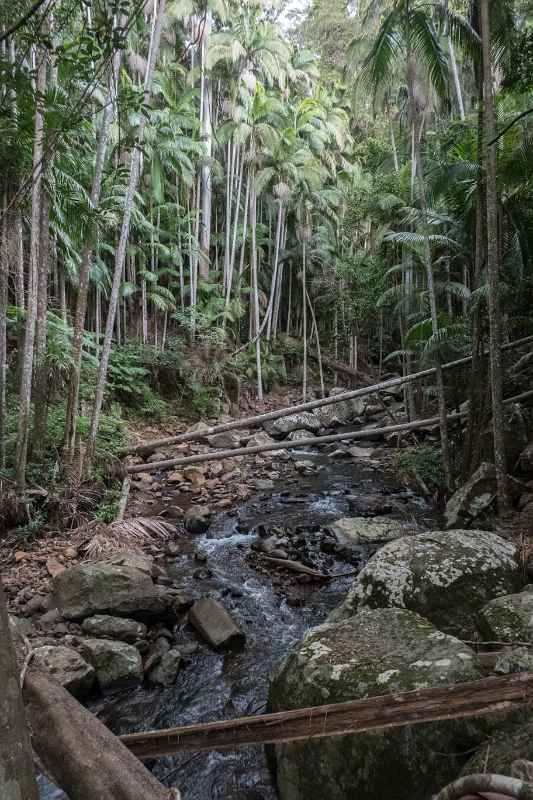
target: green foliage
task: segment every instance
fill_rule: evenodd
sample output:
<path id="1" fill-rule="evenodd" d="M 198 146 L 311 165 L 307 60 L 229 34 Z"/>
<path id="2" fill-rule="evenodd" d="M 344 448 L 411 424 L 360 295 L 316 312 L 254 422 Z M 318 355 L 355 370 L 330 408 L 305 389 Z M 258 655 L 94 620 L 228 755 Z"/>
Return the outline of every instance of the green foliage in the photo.
<path id="1" fill-rule="evenodd" d="M 212 386 L 204 386 L 195 382 L 191 387 L 191 406 L 193 410 L 201 419 L 216 415 L 220 408 L 220 390 Z"/>
<path id="2" fill-rule="evenodd" d="M 401 469 L 410 472 L 423 481 L 430 491 L 437 491 L 445 488 L 445 480 L 442 465 L 442 460 L 440 448 L 428 445 L 423 445 L 401 454 L 399 458 L 399 465 Z"/>
<path id="3" fill-rule="evenodd" d="M 263 386 L 268 392 L 276 384 L 282 384 L 287 382 L 287 374 L 285 362 L 283 355 L 275 353 L 269 343 L 263 342 L 261 345 L 261 365 Z M 234 361 L 236 370 L 244 376 L 250 381 L 255 381 L 257 377 L 257 366 L 255 346 L 251 346 L 247 350 L 243 351 L 236 356 Z"/>
<path id="4" fill-rule="evenodd" d="M 108 374 L 108 388 L 114 397 L 129 403 L 142 396 L 146 378 L 148 373 L 146 368 L 140 364 L 139 349 L 134 343 L 120 346 L 116 346 L 112 349 L 109 361 Z"/>

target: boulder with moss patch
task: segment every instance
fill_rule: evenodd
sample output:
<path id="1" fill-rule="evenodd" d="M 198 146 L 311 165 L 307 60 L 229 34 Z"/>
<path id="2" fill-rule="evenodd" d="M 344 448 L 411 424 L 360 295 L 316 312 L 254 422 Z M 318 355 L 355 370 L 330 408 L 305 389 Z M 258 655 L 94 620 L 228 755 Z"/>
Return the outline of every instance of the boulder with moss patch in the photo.
<path id="1" fill-rule="evenodd" d="M 470 637 L 475 630 L 478 612 L 490 599 L 513 592 L 519 587 L 521 579 L 515 546 L 494 533 L 477 530 L 472 531 L 457 530 L 444 532 L 430 532 L 402 538 L 387 544 L 374 555 L 357 577 L 344 602 L 330 616 L 330 621 L 339 621 L 353 615 L 362 608 L 382 608 L 393 607 L 406 608 L 421 614 L 447 633 Z"/>
<path id="2" fill-rule="evenodd" d="M 413 612 L 399 609 L 368 609 L 340 623 L 323 625 L 311 631 L 285 661 L 271 683 L 269 702 L 271 711 L 288 710 L 479 679 L 481 674 L 475 653 L 460 641 L 439 631 L 429 622 Z M 456 776 L 461 764 L 458 754 L 481 739 L 477 723 L 466 720 L 435 722 L 409 727 L 276 745 L 272 753 L 280 800 L 302 800 L 313 797 L 323 800 L 344 800 L 351 797 L 361 800 L 381 800 L 391 796 L 391 779 L 393 775 L 395 800 L 424 800 Z"/>
<path id="3" fill-rule="evenodd" d="M 488 639 L 497 641 L 510 642 L 533 642 L 533 592 L 525 591 L 517 594 L 505 595 L 494 599 L 481 609 L 479 617 L 479 624 L 482 631 Z"/>

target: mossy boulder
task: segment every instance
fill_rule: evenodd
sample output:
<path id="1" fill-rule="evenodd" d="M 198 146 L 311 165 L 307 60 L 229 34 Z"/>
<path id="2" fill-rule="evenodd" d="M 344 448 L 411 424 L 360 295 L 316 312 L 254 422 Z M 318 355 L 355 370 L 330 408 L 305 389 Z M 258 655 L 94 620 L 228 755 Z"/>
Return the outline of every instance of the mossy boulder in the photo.
<path id="1" fill-rule="evenodd" d="M 347 618 L 363 608 L 380 608 L 393 607 L 406 608 L 421 614 L 447 633 L 469 637 L 475 631 L 478 612 L 490 599 L 513 592 L 519 587 L 521 579 L 515 546 L 494 533 L 478 530 L 455 530 L 443 532 L 430 532 L 401 538 L 385 545 L 372 557 L 357 577 L 345 600 L 330 616 L 330 621 L 336 622 Z"/>
<path id="2" fill-rule="evenodd" d="M 505 595 L 494 599 L 481 609 L 479 617 L 479 627 L 488 640 L 508 642 L 533 642 L 533 592 L 525 591 L 517 594 Z"/>
<path id="3" fill-rule="evenodd" d="M 273 679 L 270 688 L 269 704 L 272 711 L 287 710 L 479 679 L 481 674 L 475 653 L 460 641 L 441 632 L 418 614 L 402 609 L 367 609 L 340 623 L 323 625 L 311 631 L 299 646 L 290 654 Z M 281 800 L 305 800 L 316 797 L 322 800 L 381 800 L 391 796 L 392 779 L 394 800 L 424 800 L 456 776 L 462 765 L 459 755 L 482 739 L 476 722 L 464 720 L 429 723 L 415 726 L 300 742 L 282 743 L 273 748 L 273 763 Z"/>
<path id="4" fill-rule="evenodd" d="M 515 714 L 515 719 L 503 723 L 497 729 L 492 731 L 491 734 L 462 768 L 462 774 L 467 775 L 481 773 L 488 773 L 510 775 L 513 762 L 519 759 L 533 761 L 533 721 L 525 714 Z"/>

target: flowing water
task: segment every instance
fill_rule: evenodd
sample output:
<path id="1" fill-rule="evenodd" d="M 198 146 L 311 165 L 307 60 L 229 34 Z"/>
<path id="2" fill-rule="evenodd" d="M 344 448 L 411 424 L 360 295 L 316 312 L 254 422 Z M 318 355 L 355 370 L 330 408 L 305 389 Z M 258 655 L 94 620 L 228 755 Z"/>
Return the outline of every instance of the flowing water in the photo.
<path id="1" fill-rule="evenodd" d="M 166 565 L 170 575 L 189 591 L 219 599 L 246 632 L 246 645 L 240 650 L 217 654 L 201 642 L 179 673 L 175 685 L 166 689 L 145 688 L 99 701 L 92 709 L 117 734 L 253 715 L 265 711 L 270 675 L 309 628 L 321 623 L 345 595 L 354 576 L 318 583 L 296 576 L 285 579 L 276 572 L 259 571 L 251 547 L 260 525 L 294 530 L 312 544 L 316 540 L 316 557 L 331 572 L 345 572 L 350 565 L 334 556 L 320 555 L 320 527 L 340 517 L 354 515 L 349 509 L 347 495 L 384 495 L 394 510 L 388 515 L 429 528 L 432 512 L 424 501 L 396 484 L 394 476 L 363 462 L 330 460 L 327 456 L 300 452 L 298 457 L 316 460 L 322 468 L 319 474 L 298 478 L 293 493 L 287 486 L 255 497 L 232 512 L 218 515 L 207 534 L 184 540 L 182 553 Z M 186 753 L 149 764 L 155 774 L 165 785 L 179 787 L 185 800 L 273 800 L 276 796 L 262 747 L 247 747 L 232 752 Z M 350 555 L 351 566 L 361 568 L 373 551 L 370 547 L 360 547 Z M 42 779 L 42 800 L 57 800 L 66 797 Z M 179 632 L 180 641 L 197 642 L 194 632 L 185 623 Z"/>

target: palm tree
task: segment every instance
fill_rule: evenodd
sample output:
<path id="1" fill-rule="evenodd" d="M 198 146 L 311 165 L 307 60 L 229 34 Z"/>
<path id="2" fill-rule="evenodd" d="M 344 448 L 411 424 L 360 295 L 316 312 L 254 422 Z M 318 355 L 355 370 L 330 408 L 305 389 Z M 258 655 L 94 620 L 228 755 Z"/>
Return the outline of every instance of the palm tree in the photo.
<path id="1" fill-rule="evenodd" d="M 396 60 L 401 59 L 404 65 L 408 96 L 408 107 L 411 136 L 411 158 L 413 179 L 417 178 L 419 203 L 424 223 L 424 256 L 433 335 L 438 338 L 439 328 L 437 302 L 434 281 L 431 246 L 427 221 L 428 209 L 421 143 L 428 110 L 429 95 L 426 80 L 441 96 L 446 94 L 448 89 L 448 66 L 434 23 L 434 18 L 437 14 L 447 20 L 449 36 L 460 41 L 475 40 L 476 35 L 465 20 L 447 9 L 410 0 L 398 0 L 383 21 L 371 50 L 364 62 L 362 77 L 376 89 L 387 82 Z M 436 372 L 443 465 L 447 487 L 451 490 L 454 484 L 448 433 L 446 399 L 441 364 L 436 361 Z M 417 68 L 422 63 L 427 75 L 421 76 Z"/>

